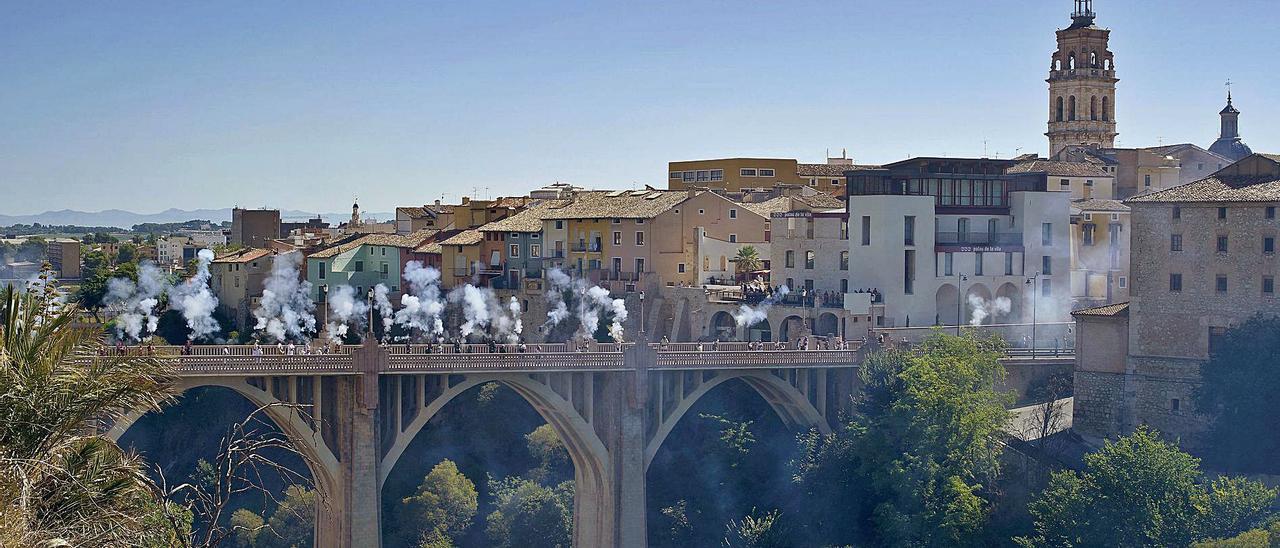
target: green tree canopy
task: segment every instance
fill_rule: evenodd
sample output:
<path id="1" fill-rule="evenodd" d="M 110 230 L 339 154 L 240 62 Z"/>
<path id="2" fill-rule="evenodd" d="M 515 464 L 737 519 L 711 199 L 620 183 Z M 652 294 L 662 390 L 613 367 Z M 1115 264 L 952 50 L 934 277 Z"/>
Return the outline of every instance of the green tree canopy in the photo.
<path id="1" fill-rule="evenodd" d="M 1256 316 L 1241 325 L 1227 331 L 1225 340 L 1201 368 L 1202 383 L 1196 394 L 1197 407 L 1214 419 L 1207 434 L 1209 451 L 1205 456 L 1209 462 L 1233 471 L 1272 473 L 1280 472 L 1280 415 L 1273 405 L 1276 392 L 1280 392 L 1280 367 L 1276 367 L 1276 356 L 1280 356 L 1280 318 Z"/>
<path id="2" fill-rule="evenodd" d="M 512 477 L 490 484 L 495 498 L 495 509 L 486 519 L 486 535 L 494 547 L 501 548 L 569 548 L 572 542 L 573 482 L 565 482 L 553 488 L 545 487 L 527 479 Z"/>
<path id="3" fill-rule="evenodd" d="M 748 245 L 739 248 L 734 258 L 735 272 L 740 275 L 746 275 L 752 272 L 760 269 L 763 264 L 757 249 L 753 246 Z"/>
<path id="4" fill-rule="evenodd" d="M 478 496 L 474 483 L 461 473 L 453 461 L 446 459 L 437 464 L 424 478 L 415 495 L 402 500 L 406 518 L 416 523 L 419 533 L 426 539 L 456 541 L 470 525 L 478 510 Z"/>
<path id="5" fill-rule="evenodd" d="M 1199 469 L 1199 460 L 1160 439 L 1155 432 L 1144 427 L 1130 436 L 1105 444 L 1103 448 L 1085 457 L 1085 471 L 1079 474 L 1069 471 L 1054 473 L 1045 491 L 1028 507 L 1034 519 L 1035 534 L 1018 540 L 1023 546 L 1050 547 L 1099 547 L 1120 546 L 1143 547 L 1187 546 L 1198 540 L 1233 536 L 1264 521 L 1277 493 L 1260 484 L 1240 479 L 1222 478 L 1206 483 Z"/>

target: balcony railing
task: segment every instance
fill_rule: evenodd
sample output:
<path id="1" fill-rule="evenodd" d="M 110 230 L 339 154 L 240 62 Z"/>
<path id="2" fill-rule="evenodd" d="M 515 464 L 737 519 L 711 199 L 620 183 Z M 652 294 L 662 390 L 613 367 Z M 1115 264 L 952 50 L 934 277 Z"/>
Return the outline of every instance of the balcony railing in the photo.
<path id="1" fill-rule="evenodd" d="M 575 243 L 570 246 L 571 251 L 576 252 L 600 252 L 602 247 L 601 242 L 593 242 L 589 243 Z"/>
<path id="2" fill-rule="evenodd" d="M 962 232 L 935 232 L 935 245 L 1022 245 L 1022 233 Z"/>
<path id="3" fill-rule="evenodd" d="M 632 272 L 625 272 L 609 270 L 601 271 L 600 280 L 605 281 L 615 281 L 634 282 L 639 281 L 639 274 Z"/>

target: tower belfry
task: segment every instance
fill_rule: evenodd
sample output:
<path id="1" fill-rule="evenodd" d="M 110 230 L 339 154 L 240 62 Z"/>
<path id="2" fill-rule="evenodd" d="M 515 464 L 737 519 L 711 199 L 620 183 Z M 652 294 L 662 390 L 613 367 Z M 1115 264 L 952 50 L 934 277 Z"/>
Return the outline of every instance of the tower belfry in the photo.
<path id="1" fill-rule="evenodd" d="M 1052 54 L 1049 78 L 1049 115 L 1047 136 L 1050 144 L 1050 156 L 1056 156 L 1067 146 L 1083 146 L 1099 148 L 1113 148 L 1117 134 L 1114 113 L 1115 88 L 1117 81 L 1113 55 L 1108 48 L 1110 30 L 1098 27 L 1094 23 L 1096 17 L 1091 0 L 1073 0 L 1075 8 L 1071 14 L 1072 23 L 1068 28 L 1057 30 L 1057 50 Z"/>

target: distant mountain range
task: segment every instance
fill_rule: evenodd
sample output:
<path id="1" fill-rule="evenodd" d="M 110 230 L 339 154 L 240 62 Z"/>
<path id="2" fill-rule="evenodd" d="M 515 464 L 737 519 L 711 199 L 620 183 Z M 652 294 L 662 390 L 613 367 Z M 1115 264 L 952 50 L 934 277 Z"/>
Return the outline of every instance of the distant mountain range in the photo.
<path id="1" fill-rule="evenodd" d="M 171 208 L 157 213 L 136 213 L 118 209 L 90 212 L 65 209 L 30 215 L 0 215 L 0 226 L 7 226 L 17 224 L 28 224 L 94 226 L 118 227 L 124 229 L 143 223 L 172 223 L 193 220 L 206 220 L 216 223 L 232 220 L 232 208 L 186 210 Z M 294 210 L 281 210 L 281 216 L 283 221 L 299 221 L 316 217 L 316 213 Z M 350 213 L 322 213 L 318 215 L 328 222 L 337 223 L 350 219 Z M 363 213 L 363 217 L 385 220 L 394 219 L 394 214 L 382 213 Z"/>

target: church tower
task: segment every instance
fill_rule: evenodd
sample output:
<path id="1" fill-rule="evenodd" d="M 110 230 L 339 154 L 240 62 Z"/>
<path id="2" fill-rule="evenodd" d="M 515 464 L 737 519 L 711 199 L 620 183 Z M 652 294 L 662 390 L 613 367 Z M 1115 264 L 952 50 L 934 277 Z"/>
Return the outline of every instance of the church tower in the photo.
<path id="1" fill-rule="evenodd" d="M 1103 148 L 1113 148 L 1116 134 L 1114 106 L 1116 81 L 1113 54 L 1108 50 L 1109 30 L 1094 25 L 1095 14 L 1092 7 L 1092 0 L 1074 0 L 1075 7 L 1070 27 L 1056 31 L 1058 48 L 1052 55 L 1049 77 L 1049 117 L 1047 133 L 1050 157 L 1055 157 L 1066 147 L 1076 145 Z"/>

